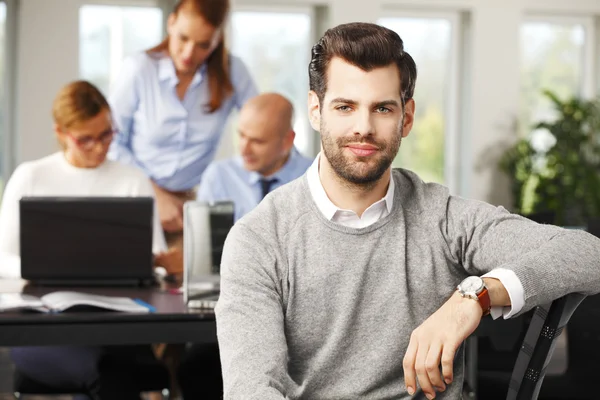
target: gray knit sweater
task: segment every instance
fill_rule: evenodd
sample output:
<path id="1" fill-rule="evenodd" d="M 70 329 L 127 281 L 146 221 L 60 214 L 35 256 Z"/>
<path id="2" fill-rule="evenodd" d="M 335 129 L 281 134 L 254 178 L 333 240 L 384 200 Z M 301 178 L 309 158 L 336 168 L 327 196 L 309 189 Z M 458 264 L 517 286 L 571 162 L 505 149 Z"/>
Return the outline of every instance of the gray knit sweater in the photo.
<path id="1" fill-rule="evenodd" d="M 551 226 L 538 225 L 498 207 L 449 195 L 445 187 L 435 184 L 425 184 L 415 175 L 405 170 L 395 170 L 392 175 L 396 185 L 392 212 L 369 227 L 358 229 L 348 228 L 329 221 L 320 213 L 309 191 L 306 175 L 272 193 L 254 210 L 237 223 L 226 240 L 221 269 L 221 294 L 216 311 L 226 399 L 410 399 L 404 386 L 402 362 L 411 332 L 447 300 L 461 280 L 470 275 L 480 275 L 499 267 L 513 270 L 523 285 L 525 296 L 524 311 L 573 291 L 592 293 L 600 291 L 600 240 L 582 231 L 570 231 Z M 455 359 L 455 380 L 438 399 L 459 399 L 463 378 L 463 350 L 461 346 Z"/>

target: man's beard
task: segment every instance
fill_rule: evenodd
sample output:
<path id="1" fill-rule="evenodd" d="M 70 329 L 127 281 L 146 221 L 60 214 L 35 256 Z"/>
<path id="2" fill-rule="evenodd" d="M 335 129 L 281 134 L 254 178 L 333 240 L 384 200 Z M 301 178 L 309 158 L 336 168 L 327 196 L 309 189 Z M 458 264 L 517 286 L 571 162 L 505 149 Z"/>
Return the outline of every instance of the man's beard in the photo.
<path id="1" fill-rule="evenodd" d="M 389 141 L 378 141 L 372 136 L 362 136 L 342 137 L 335 139 L 332 138 L 323 119 L 321 119 L 321 124 L 320 129 L 323 152 L 338 177 L 352 186 L 363 188 L 370 188 L 374 186 L 388 169 L 391 165 L 397 154 L 400 146 L 402 137 L 400 131 Z M 344 148 L 349 144 L 356 144 L 358 143 L 369 144 L 376 147 L 378 154 L 375 158 L 356 156 L 351 159 L 344 153 Z M 403 126 L 404 118 L 403 116 L 401 128 Z"/>

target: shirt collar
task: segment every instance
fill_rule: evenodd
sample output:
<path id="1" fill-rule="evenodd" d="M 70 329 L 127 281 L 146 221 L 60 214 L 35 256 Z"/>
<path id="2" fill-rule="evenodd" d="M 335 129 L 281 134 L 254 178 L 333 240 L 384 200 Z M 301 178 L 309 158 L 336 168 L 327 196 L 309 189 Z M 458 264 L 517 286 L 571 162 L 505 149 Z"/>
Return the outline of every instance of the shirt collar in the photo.
<path id="1" fill-rule="evenodd" d="M 319 162 L 321 153 L 319 153 L 307 171 L 307 178 L 310 192 L 317 206 L 326 219 L 332 220 L 336 213 L 343 210 L 331 202 L 324 189 L 320 180 L 319 171 Z M 394 198 L 395 184 L 392 173 L 386 194 L 380 201 L 384 201 L 388 212 L 390 214 L 393 206 Z"/>
<path id="2" fill-rule="evenodd" d="M 273 174 L 267 177 L 263 176 L 257 172 L 250 172 L 248 178 L 248 184 L 253 185 L 257 183 L 262 179 L 269 178 L 267 179 L 275 178 L 281 183 L 286 183 L 292 180 L 294 171 L 294 166 L 299 156 L 298 150 L 293 146 L 290 152 L 289 158 L 283 166 L 277 171 Z M 243 163 L 240 156 L 240 161 Z"/>
<path id="3" fill-rule="evenodd" d="M 178 80 L 174 64 L 172 58 L 168 56 L 162 56 L 158 61 L 158 76 L 160 81 L 170 81 L 174 83 L 178 83 Z M 199 67 L 190 83 L 190 87 L 194 87 L 201 82 L 205 73 L 208 65 L 204 64 Z"/>
<path id="4" fill-rule="evenodd" d="M 162 56 L 158 61 L 158 76 L 160 81 L 165 81 L 178 79 L 177 78 L 175 69 L 174 64 L 171 58 L 167 56 Z"/>

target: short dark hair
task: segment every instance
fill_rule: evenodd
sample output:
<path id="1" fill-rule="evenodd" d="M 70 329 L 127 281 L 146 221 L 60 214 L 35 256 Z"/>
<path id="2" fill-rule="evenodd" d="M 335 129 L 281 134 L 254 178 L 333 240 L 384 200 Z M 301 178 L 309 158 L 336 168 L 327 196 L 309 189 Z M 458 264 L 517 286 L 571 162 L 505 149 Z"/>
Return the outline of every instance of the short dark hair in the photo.
<path id="1" fill-rule="evenodd" d="M 322 103 L 327 87 L 327 69 L 332 58 L 338 57 L 355 66 L 367 71 L 395 63 L 400 71 L 401 85 L 399 89 L 403 105 L 413 97 L 417 74 L 416 64 L 412 58 L 404 49 L 403 41 L 397 33 L 385 27 L 371 23 L 357 22 L 339 25 L 326 31 L 322 38 L 313 46 L 309 68 L 309 88 L 315 92 Z"/>

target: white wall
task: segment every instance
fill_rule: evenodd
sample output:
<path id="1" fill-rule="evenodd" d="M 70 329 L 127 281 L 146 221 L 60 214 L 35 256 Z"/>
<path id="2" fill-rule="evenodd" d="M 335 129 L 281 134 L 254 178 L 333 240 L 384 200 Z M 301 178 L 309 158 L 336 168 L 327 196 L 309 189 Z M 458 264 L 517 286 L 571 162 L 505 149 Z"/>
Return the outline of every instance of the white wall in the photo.
<path id="1" fill-rule="evenodd" d="M 78 77 L 78 0 L 27 0 L 20 3 L 17 39 L 17 87 L 16 124 L 17 130 L 16 141 L 18 152 L 17 162 L 38 158 L 58 149 L 52 130 L 51 107 L 55 95 L 65 83 Z"/>
<path id="2" fill-rule="evenodd" d="M 324 5 L 328 8 L 326 24 L 317 28 L 318 32 L 337 24 L 357 20 L 374 22 L 389 7 L 420 10 L 460 10 L 469 23 L 465 51 L 468 56 L 461 97 L 461 139 L 458 155 L 461 185 L 456 191 L 461 195 L 509 206 L 510 202 L 507 184 L 495 167 L 499 144 L 514 140 L 511 124 L 517 113 L 519 89 L 519 25 L 524 15 L 529 12 L 581 15 L 600 14 L 600 0 L 572 0 L 567 3 L 560 0 L 325 0 L 234 0 L 234 5 Z M 59 87 L 68 81 L 77 78 L 78 68 L 78 7 L 82 0 L 21 0 L 17 68 L 19 75 L 17 90 L 18 128 L 16 133 L 19 146 L 18 161 L 34 159 L 54 151 L 56 147 L 51 131 L 50 105 Z M 227 147 L 219 151 L 220 157 L 232 153 L 231 141 L 224 140 Z"/>

